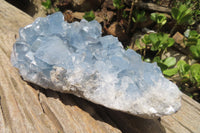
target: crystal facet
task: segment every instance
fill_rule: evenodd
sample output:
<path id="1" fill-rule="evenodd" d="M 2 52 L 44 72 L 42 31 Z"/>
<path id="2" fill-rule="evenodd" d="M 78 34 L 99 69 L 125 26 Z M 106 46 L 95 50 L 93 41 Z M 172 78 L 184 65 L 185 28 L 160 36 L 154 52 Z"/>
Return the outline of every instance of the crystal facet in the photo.
<path id="1" fill-rule="evenodd" d="M 101 35 L 101 25 L 96 21 L 87 22 L 86 20 L 81 20 L 81 22 L 68 23 L 64 21 L 62 13 L 58 12 L 44 18 L 39 18 L 35 20 L 35 22 L 19 30 L 20 37 L 14 45 L 11 61 L 14 66 L 18 68 L 24 80 L 34 83 L 43 87 L 62 92 L 71 93 L 84 98 L 88 100 L 112 109 L 118 110 L 143 117 L 154 118 L 152 117 L 167 115 L 171 114 L 177 111 L 180 107 L 181 94 L 177 86 L 164 77 L 160 69 L 156 63 L 147 63 L 142 61 L 140 55 L 131 49 L 125 50 L 117 38 L 110 35 L 104 36 Z"/>

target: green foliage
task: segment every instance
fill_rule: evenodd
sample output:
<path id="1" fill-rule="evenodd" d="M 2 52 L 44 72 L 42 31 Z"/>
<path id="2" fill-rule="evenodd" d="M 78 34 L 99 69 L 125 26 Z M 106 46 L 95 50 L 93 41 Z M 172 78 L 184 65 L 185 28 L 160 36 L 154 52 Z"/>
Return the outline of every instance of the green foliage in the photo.
<path id="1" fill-rule="evenodd" d="M 142 60 L 149 63 L 151 63 L 151 59 L 150 58 L 146 58 Z"/>
<path id="2" fill-rule="evenodd" d="M 190 65 L 185 62 L 184 60 L 180 60 L 177 62 L 177 66 L 179 74 L 182 79 L 187 79 L 185 80 L 189 79 L 189 75 Z"/>
<path id="3" fill-rule="evenodd" d="M 179 73 L 179 75 L 182 79 L 183 82 L 190 82 L 194 85 L 200 86 L 200 64 L 195 64 L 191 65 L 191 66 L 184 61 L 183 60 L 179 60 L 177 63 L 177 66 L 176 64 L 176 58 L 172 57 L 169 57 L 163 60 L 161 60 L 159 56 L 156 56 L 153 60 L 153 62 L 157 62 L 158 66 L 160 67 L 162 71 L 165 76 L 170 77 L 178 73 Z M 174 67 L 175 65 L 176 65 L 176 67 Z M 172 68 L 173 67 L 175 68 Z"/>
<path id="4" fill-rule="evenodd" d="M 142 40 L 146 45 L 152 44 L 150 45 L 152 45 L 151 48 L 152 51 L 158 51 L 160 52 L 161 50 L 165 50 L 166 48 L 171 47 L 174 43 L 175 42 L 174 39 L 169 37 L 168 34 L 162 33 L 152 33 L 148 35 L 146 34 Z"/>
<path id="5" fill-rule="evenodd" d="M 167 17 L 163 14 L 159 13 L 151 13 L 151 19 L 156 22 L 159 26 L 160 29 L 163 25 L 165 25 L 167 21 Z"/>
<path id="6" fill-rule="evenodd" d="M 190 68 L 190 79 L 193 84 L 197 84 L 197 86 L 200 86 L 200 64 L 193 64 Z"/>
<path id="7" fill-rule="evenodd" d="M 174 75 L 178 72 L 178 69 L 176 68 L 170 68 L 173 67 L 176 63 L 176 58 L 172 57 L 169 57 L 163 60 L 161 60 L 159 56 L 155 56 L 157 57 L 154 57 L 153 62 L 157 62 L 158 65 L 161 69 L 164 75 L 170 77 Z"/>
<path id="8" fill-rule="evenodd" d="M 174 66 L 176 63 L 176 58 L 174 57 L 170 57 L 166 58 L 163 62 L 163 64 L 167 66 L 168 68 Z"/>
<path id="9" fill-rule="evenodd" d="M 199 38 L 200 37 L 198 33 L 196 32 L 198 31 L 193 30 L 189 32 L 189 37 L 191 38 L 192 37 Z"/>
<path id="10" fill-rule="evenodd" d="M 118 10 L 123 8 L 124 6 L 121 0 L 113 0 L 113 6 L 118 9 Z"/>
<path id="11" fill-rule="evenodd" d="M 82 17 L 88 21 L 91 21 L 95 19 L 95 15 L 93 11 L 89 11 L 91 12 L 85 12 L 85 15 Z"/>
<path id="12" fill-rule="evenodd" d="M 190 31 L 189 34 L 189 35 L 186 41 L 186 46 L 187 46 L 191 47 L 189 49 L 192 55 L 195 59 L 200 59 L 200 34 L 197 33 L 197 32 L 193 30 L 194 31 Z"/>
<path id="13" fill-rule="evenodd" d="M 174 57 L 169 57 L 163 60 L 161 60 L 159 56 L 156 56 L 153 60 L 153 62 L 157 62 L 158 66 L 162 69 L 161 70 L 165 76 L 170 77 L 178 73 L 182 80 L 182 82 L 189 82 L 193 84 L 193 85 L 200 86 L 200 64 L 196 64 L 190 65 L 185 62 L 186 61 L 180 60 L 178 61 L 176 65 L 176 58 Z M 149 60 L 148 58 L 144 60 L 148 62 L 149 62 Z M 177 65 L 176 66 L 176 67 L 173 66 Z M 175 68 L 172 68 L 173 67 Z"/>
<path id="14" fill-rule="evenodd" d="M 42 2 L 42 4 L 45 8 L 46 9 L 50 9 L 51 7 L 51 3 L 52 5 L 51 0 L 46 0 L 46 2 Z"/>
<path id="15" fill-rule="evenodd" d="M 187 46 L 198 45 L 200 44 L 200 35 L 196 32 L 198 31 L 191 30 L 193 31 L 189 31 L 189 35 L 187 39 L 186 44 Z"/>
<path id="16" fill-rule="evenodd" d="M 199 21 L 200 19 L 200 1 L 198 0 L 180 0 L 182 1 L 178 0 L 174 0 L 173 2 L 174 2 L 176 7 L 178 7 L 183 4 L 184 4 L 189 8 L 192 10 L 192 14 L 195 20 L 195 21 Z"/>
<path id="17" fill-rule="evenodd" d="M 190 51 L 192 55 L 195 59 L 200 59 L 200 45 L 192 45 L 194 46 L 190 46 Z"/>
<path id="18" fill-rule="evenodd" d="M 149 39 L 149 35 L 147 34 L 146 33 L 142 39 L 142 42 L 146 44 L 146 45 L 151 44 L 151 40 Z"/>
<path id="19" fill-rule="evenodd" d="M 170 68 L 172 69 L 167 69 L 163 71 L 163 74 L 168 77 L 170 77 L 178 73 L 178 69 L 176 68 Z"/>
<path id="20" fill-rule="evenodd" d="M 135 44 L 140 50 L 144 49 L 145 47 L 146 46 L 141 46 L 140 44 L 140 40 L 138 39 L 136 39 Z"/>
<path id="21" fill-rule="evenodd" d="M 122 16 L 124 18 L 128 18 L 128 15 L 126 11 L 123 11 Z"/>
<path id="22" fill-rule="evenodd" d="M 59 8 L 53 5 L 57 5 L 53 3 L 55 3 L 55 1 L 47 0 L 45 1 L 47 2 L 42 2 L 42 4 L 44 7 L 46 11 L 47 15 L 50 14 L 55 13 L 53 12 L 58 12 L 59 10 Z"/>
<path id="23" fill-rule="evenodd" d="M 183 81 L 183 82 L 187 82 L 189 81 L 193 84 L 199 86 L 200 86 L 200 64 L 195 64 L 191 65 L 191 66 L 184 61 L 183 60 L 179 60 L 181 61 L 178 61 L 177 66 L 179 74 Z"/>
<path id="24" fill-rule="evenodd" d="M 54 8 L 55 12 L 58 12 L 60 9 L 56 7 Z"/>
<path id="25" fill-rule="evenodd" d="M 141 10 L 134 10 L 133 13 L 133 17 L 132 18 L 133 22 L 137 23 L 146 21 L 145 11 L 143 10 L 139 11 Z"/>
<path id="26" fill-rule="evenodd" d="M 127 46 L 123 49 L 127 50 L 130 49 L 130 46 Z"/>
<path id="27" fill-rule="evenodd" d="M 177 24 L 179 25 L 184 24 L 193 24 L 194 22 L 192 12 L 193 11 L 184 4 L 182 4 L 177 8 L 178 7 L 173 7 L 171 11 L 171 16 L 172 14 L 173 19 L 175 19 Z"/>

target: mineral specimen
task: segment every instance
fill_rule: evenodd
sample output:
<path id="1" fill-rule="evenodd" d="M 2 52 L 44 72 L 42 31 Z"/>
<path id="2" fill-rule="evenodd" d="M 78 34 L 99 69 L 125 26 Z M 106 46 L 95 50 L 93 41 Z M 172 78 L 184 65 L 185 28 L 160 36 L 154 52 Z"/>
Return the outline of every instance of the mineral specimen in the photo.
<path id="1" fill-rule="evenodd" d="M 87 22 L 85 19 L 80 22 L 69 23 L 65 22 L 62 13 L 58 12 L 44 18 L 39 18 L 35 20 L 35 22 L 19 30 L 20 37 L 14 45 L 11 61 L 14 66 L 18 68 L 24 80 L 34 83 L 44 88 L 48 88 L 57 91 L 75 94 L 88 100 L 112 109 L 118 110 L 143 117 L 152 118 L 171 114 L 177 111 L 181 105 L 181 94 L 177 86 L 164 77 L 160 69 L 156 63 L 147 63 L 142 61 L 140 55 L 130 49 L 125 50 L 117 38 L 110 35 L 104 36 L 101 35 L 101 25 L 96 21 Z"/>

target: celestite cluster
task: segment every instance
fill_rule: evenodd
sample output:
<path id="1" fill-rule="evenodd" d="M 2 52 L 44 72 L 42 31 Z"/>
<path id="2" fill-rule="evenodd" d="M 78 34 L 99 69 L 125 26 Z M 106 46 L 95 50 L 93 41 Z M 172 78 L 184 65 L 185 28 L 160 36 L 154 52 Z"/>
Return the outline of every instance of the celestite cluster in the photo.
<path id="1" fill-rule="evenodd" d="M 130 49 L 125 50 L 117 38 L 110 35 L 104 36 L 101 35 L 101 25 L 96 21 L 87 22 L 85 19 L 80 22 L 68 23 L 64 21 L 64 17 L 60 11 L 44 18 L 39 18 L 35 20 L 35 22 L 19 30 L 20 37 L 14 45 L 11 61 L 14 66 L 18 68 L 24 80 L 34 83 L 42 87 L 62 92 L 71 93 L 84 98 L 88 100 L 112 109 L 118 110 L 143 117 L 151 118 L 171 114 L 177 111 L 181 105 L 181 94 L 177 86 L 164 77 L 160 69 L 156 63 L 147 63 L 142 61 L 140 55 Z"/>

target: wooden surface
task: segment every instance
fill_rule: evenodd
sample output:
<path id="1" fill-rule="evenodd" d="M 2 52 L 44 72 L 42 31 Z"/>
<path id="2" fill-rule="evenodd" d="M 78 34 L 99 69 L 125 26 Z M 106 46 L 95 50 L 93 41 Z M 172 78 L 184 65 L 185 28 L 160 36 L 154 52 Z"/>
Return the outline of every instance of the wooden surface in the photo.
<path id="1" fill-rule="evenodd" d="M 182 106 L 181 110 L 175 114 L 170 116 L 165 116 L 158 120 L 150 120 L 141 118 L 116 111 L 111 110 L 101 106 L 92 103 L 72 95 L 55 92 L 50 90 L 46 90 L 37 86 L 29 84 L 21 79 L 17 70 L 10 64 L 10 56 L 13 44 L 18 36 L 18 32 L 19 28 L 24 26 L 33 22 L 32 18 L 26 14 L 12 6 L 3 0 L 0 0 L 0 133 L 11 133 L 9 132 L 18 133 L 122 133 L 120 132 L 127 133 L 200 133 L 200 105 L 187 96 L 183 94 Z"/>
<path id="2" fill-rule="evenodd" d="M 142 9 L 145 9 L 155 11 L 167 13 L 170 13 L 171 11 L 172 10 L 166 7 L 160 6 L 151 2 L 144 2 L 141 0 L 135 0 L 135 4 L 134 2 L 135 6 L 136 6 Z M 133 0 L 124 0 L 127 5 L 131 6 L 131 4 Z"/>

